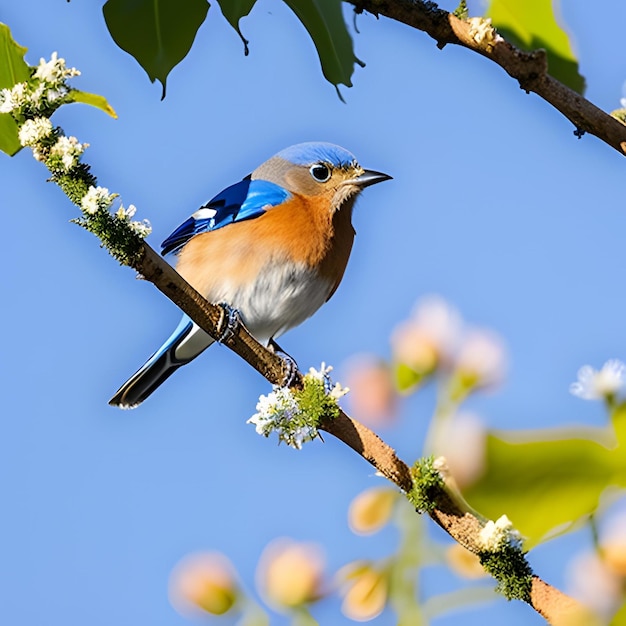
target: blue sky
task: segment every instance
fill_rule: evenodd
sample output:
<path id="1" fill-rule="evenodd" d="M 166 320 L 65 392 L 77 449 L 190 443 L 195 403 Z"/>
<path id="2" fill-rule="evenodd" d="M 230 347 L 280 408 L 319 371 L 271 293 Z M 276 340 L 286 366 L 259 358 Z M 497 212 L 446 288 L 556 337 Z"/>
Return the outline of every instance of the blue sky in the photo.
<path id="1" fill-rule="evenodd" d="M 280 341 L 304 369 L 326 360 L 337 368 L 357 351 L 389 355 L 389 334 L 422 294 L 439 293 L 457 307 L 470 322 L 495 329 L 506 339 L 511 367 L 505 384 L 493 395 L 478 397 L 472 405 L 491 426 L 518 429 L 577 423 L 603 424 L 602 410 L 567 393 L 580 365 L 626 357 L 623 308 L 624 158 L 593 137 L 574 138 L 572 125 L 538 97 L 524 94 L 496 65 L 456 47 L 439 50 L 426 35 L 381 18 L 359 16 L 356 54 L 368 64 L 357 72 L 343 104 L 323 79 L 312 44 L 287 6 L 273 0 L 261 0 L 241 26 L 252 50 L 245 58 L 240 40 L 213 5 L 188 58 L 170 75 L 167 98 L 108 36 L 98 3 L 27 0 L 0 8 L 0 20 L 9 25 L 32 65 L 55 50 L 83 74 L 73 83 L 82 90 L 104 94 L 120 116 L 116 121 L 84 105 L 67 106 L 53 120 L 90 147 L 85 156 L 101 182 L 152 221 L 154 247 L 203 202 L 285 146 L 305 140 L 333 141 L 351 150 L 365 167 L 388 172 L 395 180 L 367 190 L 357 205 L 355 250 L 340 290 L 322 311 Z M 161 294 L 110 258 L 91 235 L 68 223 L 77 211 L 46 178 L 46 170 L 25 151 L 13 159 L 2 157 L 0 184 L 5 238 L 2 393 L 4 401 L 0 455 L 4 509 L 0 547 L 0 622 L 18 625 L 61 624 L 177 626 L 186 623 L 167 603 L 167 579 L 173 565 L 188 552 L 213 548 L 227 553 L 250 586 L 255 562 L 267 542 L 280 534 L 324 544 L 332 568 L 364 555 L 379 556 L 392 549 L 396 538 L 391 530 L 370 539 L 352 536 L 344 519 L 349 501 L 364 488 L 381 482 L 366 463 L 330 437 L 297 452 L 261 438 L 245 423 L 268 384 L 225 348 L 214 348 L 176 375 L 136 412 L 120 412 L 106 405 L 111 394 L 169 334 L 180 314 Z M 621 12 L 621 3 L 610 0 L 599 13 L 590 4 L 562 3 L 563 18 L 574 35 L 590 99 L 607 111 L 618 107 L 626 74 L 620 21 L 605 18 Z M 400 426 L 381 433 L 409 461 L 419 455 L 433 395 L 426 393 L 407 403 Z M 584 531 L 533 550 L 530 561 L 541 576 L 563 588 L 568 559 L 589 539 Z M 528 607 L 503 600 L 467 614 L 442 616 L 435 624 L 543 624 Z M 318 611 L 322 623 L 347 624 L 331 602 Z M 436 592 L 441 576 L 436 571 L 425 585 Z M 387 612 L 375 624 L 395 623 Z"/>

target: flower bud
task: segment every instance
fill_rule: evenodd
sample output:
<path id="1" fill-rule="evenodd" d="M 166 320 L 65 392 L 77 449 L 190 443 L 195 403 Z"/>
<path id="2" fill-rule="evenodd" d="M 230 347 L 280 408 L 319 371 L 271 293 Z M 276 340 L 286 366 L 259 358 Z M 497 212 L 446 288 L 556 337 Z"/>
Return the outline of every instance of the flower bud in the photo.
<path id="1" fill-rule="evenodd" d="M 366 490 L 356 496 L 349 507 L 348 518 L 349 525 L 352 531 L 358 534 L 370 534 L 378 531 L 388 522 L 391 516 L 393 505 L 397 498 L 397 494 L 394 490 L 387 487 L 375 487 Z"/>
<path id="2" fill-rule="evenodd" d="M 198 609 L 213 615 L 223 615 L 232 609 L 239 596 L 239 590 L 235 578 L 235 571 L 229 560 L 222 553 L 210 552 L 193 554 L 185 557 L 175 566 L 170 577 L 169 590 L 170 600 L 173 606 L 183 615 L 197 613 Z"/>
<path id="3" fill-rule="evenodd" d="M 314 602 L 322 596 L 322 588 L 324 560 L 320 547 L 312 543 L 302 543 L 286 538 L 281 538 L 274 541 L 267 546 L 261 557 L 257 571 L 257 584 L 261 592 L 269 602 L 278 609 L 283 608 L 291 609 Z"/>
<path id="4" fill-rule="evenodd" d="M 480 563 L 479 557 L 457 543 L 453 543 L 446 551 L 445 557 L 447 563 L 452 571 L 461 576 L 467 579 L 475 579 L 487 576 L 487 574 Z"/>
<path id="5" fill-rule="evenodd" d="M 341 609 L 345 616 L 356 621 L 369 621 L 381 614 L 385 607 L 387 601 L 389 584 L 388 577 L 385 573 L 378 570 L 368 563 L 353 563 L 340 570 L 339 575 L 345 583 L 344 598 Z"/>

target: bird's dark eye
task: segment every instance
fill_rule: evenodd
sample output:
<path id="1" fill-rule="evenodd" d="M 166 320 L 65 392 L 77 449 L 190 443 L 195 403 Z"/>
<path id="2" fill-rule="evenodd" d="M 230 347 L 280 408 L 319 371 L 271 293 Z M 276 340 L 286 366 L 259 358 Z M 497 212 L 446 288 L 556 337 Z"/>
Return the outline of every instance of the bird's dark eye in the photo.
<path id="1" fill-rule="evenodd" d="M 316 163 L 310 167 L 310 173 L 313 178 L 318 182 L 322 183 L 326 182 L 330 179 L 331 175 L 330 168 L 326 164 L 322 163 Z"/>

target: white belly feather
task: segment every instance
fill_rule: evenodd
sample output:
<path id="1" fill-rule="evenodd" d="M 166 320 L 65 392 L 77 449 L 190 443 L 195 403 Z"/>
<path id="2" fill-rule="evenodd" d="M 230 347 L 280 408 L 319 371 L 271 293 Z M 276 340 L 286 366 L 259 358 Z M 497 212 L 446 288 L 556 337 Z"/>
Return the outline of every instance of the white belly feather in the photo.
<path id="1" fill-rule="evenodd" d="M 244 287 L 230 283 L 226 280 L 212 289 L 205 297 L 213 303 L 225 302 L 239 311 L 246 326 L 259 342 L 266 344 L 271 339 L 279 336 L 288 330 L 298 325 L 315 313 L 328 298 L 333 285 L 307 266 L 290 263 L 272 264 L 269 270 L 267 265 L 259 273 L 255 281 Z"/>

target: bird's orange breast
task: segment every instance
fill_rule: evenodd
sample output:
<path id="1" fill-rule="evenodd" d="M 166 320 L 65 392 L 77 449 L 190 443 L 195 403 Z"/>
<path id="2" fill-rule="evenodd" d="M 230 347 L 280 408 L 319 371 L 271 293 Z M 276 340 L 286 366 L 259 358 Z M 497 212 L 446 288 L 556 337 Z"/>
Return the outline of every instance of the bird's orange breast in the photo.
<path id="1" fill-rule="evenodd" d="M 352 201 L 348 200 L 338 211 L 331 210 L 328 199 L 323 195 L 312 197 L 294 195 L 281 205 L 269 208 L 266 213 L 253 219 L 236 222 L 216 230 L 196 235 L 185 246 L 179 255 L 177 270 L 194 287 L 210 299 L 224 281 L 234 284 L 242 285 L 254 282 L 261 270 L 271 263 L 292 263 L 313 269 L 333 287 L 327 297 L 330 297 L 340 282 L 346 267 L 351 250 L 355 233 L 351 223 Z"/>

